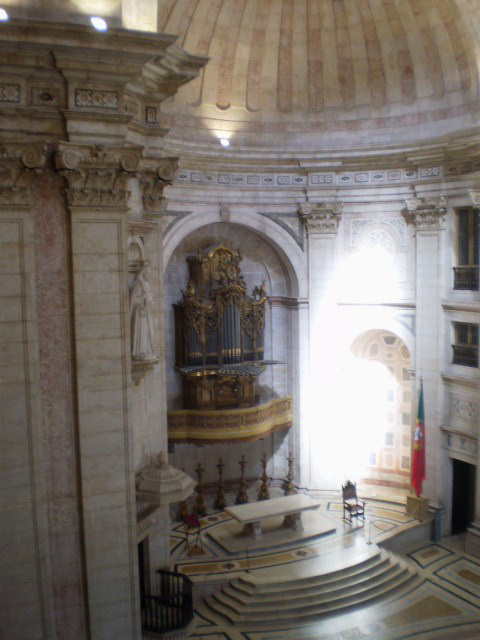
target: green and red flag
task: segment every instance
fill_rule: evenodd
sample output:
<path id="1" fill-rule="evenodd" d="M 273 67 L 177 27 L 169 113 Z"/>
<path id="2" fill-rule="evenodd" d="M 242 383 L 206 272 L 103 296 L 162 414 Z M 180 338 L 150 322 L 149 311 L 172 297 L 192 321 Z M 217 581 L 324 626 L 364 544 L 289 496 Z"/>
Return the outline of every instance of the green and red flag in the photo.
<path id="1" fill-rule="evenodd" d="M 421 384 L 415 432 L 414 431 L 413 453 L 412 476 L 412 485 L 418 497 L 421 493 L 423 480 L 425 479 L 425 428 L 424 407 L 423 384 L 423 380 Z"/>

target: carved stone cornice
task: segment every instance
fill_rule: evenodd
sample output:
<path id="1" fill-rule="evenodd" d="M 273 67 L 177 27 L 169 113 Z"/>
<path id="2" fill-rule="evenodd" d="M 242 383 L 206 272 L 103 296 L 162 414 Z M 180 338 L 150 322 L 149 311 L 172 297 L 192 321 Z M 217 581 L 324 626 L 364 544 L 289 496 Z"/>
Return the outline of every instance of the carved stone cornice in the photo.
<path id="1" fill-rule="evenodd" d="M 165 207 L 163 195 L 163 191 L 165 187 L 173 182 L 178 172 L 178 158 L 165 158 L 156 160 L 146 159 L 142 162 L 142 166 L 138 174 L 140 185 L 142 190 L 143 206 L 145 211 L 163 211 Z"/>
<path id="2" fill-rule="evenodd" d="M 473 205 L 476 206 L 480 206 L 480 188 L 476 188 L 476 189 L 469 190 L 469 194 Z"/>
<path id="3" fill-rule="evenodd" d="M 325 203 L 303 203 L 300 208 L 300 213 L 306 228 L 308 234 L 314 233 L 319 234 L 336 234 L 338 229 L 339 222 L 343 212 L 343 204 L 340 202 L 331 203 L 326 201 Z"/>
<path id="4" fill-rule="evenodd" d="M 441 229 L 447 210 L 447 204 L 445 196 L 427 196 L 429 197 L 412 198 L 406 200 L 407 209 L 406 213 L 406 217 L 412 220 L 417 230 L 428 229 Z"/>
<path id="5" fill-rule="evenodd" d="M 7 206 L 18 205 L 29 206 L 31 202 L 30 199 L 30 182 L 32 174 L 41 170 L 45 163 L 46 159 L 46 143 L 7 143 L 5 144 L 0 144 L 0 206 Z"/>
<path id="6" fill-rule="evenodd" d="M 127 188 L 128 179 L 136 174 L 139 165 L 142 147 L 109 147 L 101 145 L 90 146 L 76 145 L 60 142 L 56 156 L 56 165 L 60 172 L 68 181 L 68 187 L 66 192 L 69 205 L 84 207 L 126 207 L 130 193 Z"/>

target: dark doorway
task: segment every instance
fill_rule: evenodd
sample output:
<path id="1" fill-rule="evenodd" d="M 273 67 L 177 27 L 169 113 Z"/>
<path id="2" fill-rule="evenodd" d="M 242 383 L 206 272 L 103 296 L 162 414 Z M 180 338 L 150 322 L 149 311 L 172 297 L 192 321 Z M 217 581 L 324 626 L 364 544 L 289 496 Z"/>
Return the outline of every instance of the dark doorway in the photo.
<path id="1" fill-rule="evenodd" d="M 463 533 L 474 519 L 474 503 L 475 481 L 475 466 L 459 460 L 452 459 L 453 469 L 452 508 L 451 534 Z"/>
<path id="2" fill-rule="evenodd" d="M 139 574 L 140 592 L 141 602 L 143 603 L 145 595 L 150 593 L 149 564 L 149 558 L 148 537 L 137 545 L 138 551 L 138 562 Z"/>

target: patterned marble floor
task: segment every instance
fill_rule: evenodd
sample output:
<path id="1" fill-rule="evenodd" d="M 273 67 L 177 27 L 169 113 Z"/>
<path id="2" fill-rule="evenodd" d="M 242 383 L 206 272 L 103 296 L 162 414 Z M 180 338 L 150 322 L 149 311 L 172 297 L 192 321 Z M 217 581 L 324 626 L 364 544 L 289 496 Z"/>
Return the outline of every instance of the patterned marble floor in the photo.
<path id="1" fill-rule="evenodd" d="M 342 507 L 340 497 L 321 497 L 320 513 L 334 524 L 336 532 L 317 538 L 287 542 L 268 548 L 251 550 L 247 544 L 242 552 L 230 553 L 209 536 L 209 532 L 230 519 L 225 512 L 212 513 L 201 519 L 202 553 L 188 555 L 180 525 L 176 523 L 171 533 L 172 562 L 174 569 L 188 575 L 195 585 L 195 590 L 199 595 L 196 599 L 196 627 L 191 637 L 206 640 L 353 640 L 372 639 L 376 640 L 437 639 L 441 640 L 480 639 L 480 560 L 463 552 L 463 537 L 459 536 L 444 539 L 438 544 L 427 542 L 406 550 L 404 560 L 417 572 L 419 579 L 409 590 L 384 601 L 323 619 L 317 623 L 304 626 L 287 625 L 283 628 L 247 630 L 229 625 L 204 605 L 202 596 L 247 572 L 263 574 L 285 572 L 290 575 L 313 571 L 311 566 L 332 567 L 338 562 L 339 555 L 344 558 L 373 548 L 386 532 L 392 533 L 417 525 L 416 521 L 406 514 L 403 504 L 369 499 L 366 512 L 366 522 L 352 525 L 342 520 Z"/>

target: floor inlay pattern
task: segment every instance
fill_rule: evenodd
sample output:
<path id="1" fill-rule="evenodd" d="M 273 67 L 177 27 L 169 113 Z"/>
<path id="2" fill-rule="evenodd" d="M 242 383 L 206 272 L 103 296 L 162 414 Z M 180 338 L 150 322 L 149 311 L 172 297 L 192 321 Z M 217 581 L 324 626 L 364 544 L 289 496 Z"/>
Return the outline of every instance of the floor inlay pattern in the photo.
<path id="1" fill-rule="evenodd" d="M 387 598 L 322 618 L 318 622 L 297 624 L 295 620 L 277 624 L 274 629 L 250 622 L 247 629 L 240 623 L 230 624 L 204 604 L 203 593 L 207 594 L 236 578 L 247 575 L 269 576 L 273 582 L 276 576 L 308 575 L 311 566 L 321 567 L 320 573 L 340 556 L 346 559 L 357 553 L 375 552 L 375 537 L 416 524 L 401 505 L 370 500 L 366 512 L 366 522 L 344 522 L 341 502 L 330 499 L 322 501 L 319 511 L 334 523 L 337 531 L 322 537 L 290 543 L 270 549 L 247 549 L 230 553 L 208 535 L 213 527 L 229 521 L 229 515 L 223 512 L 207 516 L 200 521 L 204 553 L 200 556 L 188 556 L 178 524 L 172 531 L 172 557 L 174 568 L 190 577 L 196 586 L 196 627 L 191 637 L 206 640 L 388 640 L 480 640 L 480 562 L 464 553 L 457 539 L 443 539 L 440 544 L 424 543 L 411 550 L 404 560 L 417 575 L 415 581 Z"/>

